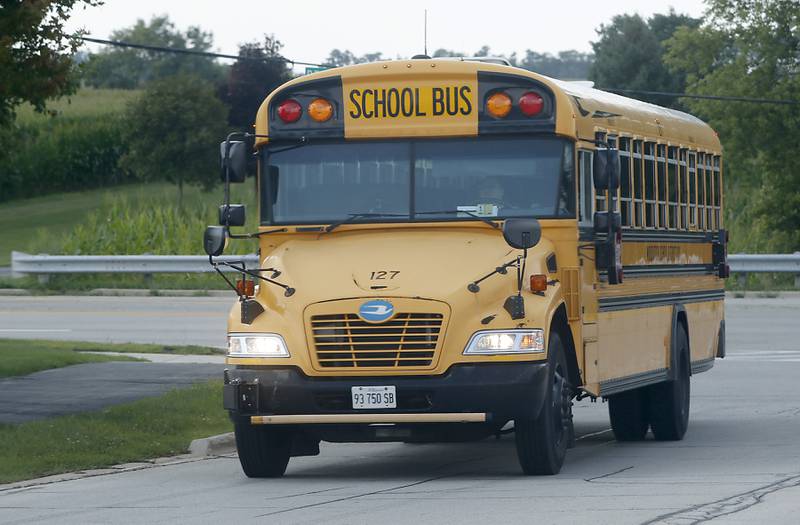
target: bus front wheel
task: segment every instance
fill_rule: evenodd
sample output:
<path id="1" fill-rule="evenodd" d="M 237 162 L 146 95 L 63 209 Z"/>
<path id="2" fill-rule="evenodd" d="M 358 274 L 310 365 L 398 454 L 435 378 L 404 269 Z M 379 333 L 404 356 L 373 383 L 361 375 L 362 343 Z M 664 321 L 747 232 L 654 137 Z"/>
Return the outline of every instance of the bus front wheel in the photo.
<path id="1" fill-rule="evenodd" d="M 253 478 L 269 478 L 280 477 L 285 473 L 291 452 L 291 434 L 285 429 L 279 429 L 258 425 L 251 425 L 248 421 L 235 422 L 234 428 L 235 438 L 240 463 L 246 476 Z"/>
<path id="2" fill-rule="evenodd" d="M 548 378 L 549 384 L 542 408 L 536 418 L 516 418 L 515 423 L 515 436 L 517 453 L 523 472 L 528 475 L 553 475 L 558 473 L 562 467 L 573 430 L 571 405 L 572 391 L 568 379 L 569 378 L 566 358 L 561 339 L 558 333 L 552 331 L 549 339 L 548 352 Z"/>

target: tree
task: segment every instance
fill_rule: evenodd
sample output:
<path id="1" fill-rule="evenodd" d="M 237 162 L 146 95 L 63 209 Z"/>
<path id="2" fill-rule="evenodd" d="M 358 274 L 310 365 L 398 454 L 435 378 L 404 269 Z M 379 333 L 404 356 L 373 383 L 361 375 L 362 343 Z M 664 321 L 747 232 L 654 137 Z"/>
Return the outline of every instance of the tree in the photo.
<path id="1" fill-rule="evenodd" d="M 178 206 L 182 206 L 183 186 L 190 182 L 210 189 L 218 180 L 218 144 L 225 136 L 227 129 L 227 108 L 215 95 L 212 88 L 200 78 L 186 75 L 180 75 L 155 81 L 147 87 L 141 97 L 130 105 L 126 113 L 128 128 L 124 138 L 129 150 L 122 160 L 122 164 L 144 180 L 167 180 L 178 185 Z"/>
<path id="2" fill-rule="evenodd" d="M 338 67 L 362 63 L 378 61 L 383 59 L 382 52 L 368 53 L 360 57 L 355 55 L 349 50 L 345 50 L 333 49 L 325 61 L 325 63 L 334 67 Z"/>
<path id="3" fill-rule="evenodd" d="M 239 51 L 239 59 L 230 68 L 227 83 L 220 89 L 220 98 L 230 106 L 228 122 L 232 126 L 250 131 L 258 109 L 268 94 L 277 87 L 291 78 L 287 63 L 279 54 L 283 44 L 272 35 L 265 35 L 264 43 L 249 43 L 241 45 Z"/>
<path id="4" fill-rule="evenodd" d="M 96 54 L 92 54 L 84 67 L 84 78 L 87 84 L 96 87 L 131 89 L 142 87 L 149 81 L 177 74 L 193 75 L 215 83 L 222 79 L 224 68 L 208 57 L 179 54 L 120 47 L 107 47 Z M 155 16 L 148 23 L 140 19 L 131 27 L 113 31 L 110 40 L 129 43 L 205 52 L 210 51 L 213 45 L 213 35 L 195 26 L 191 26 L 184 33 L 177 29 L 167 16 Z"/>
<path id="5" fill-rule="evenodd" d="M 749 97 L 794 101 L 794 104 L 762 104 L 714 100 L 685 100 L 691 111 L 706 119 L 718 132 L 725 147 L 726 216 L 728 226 L 733 230 L 732 249 L 761 250 L 800 250 L 800 134 L 800 39 L 800 4 L 795 0 L 708 0 L 707 21 L 700 27 L 680 27 L 666 43 L 666 62 L 670 68 L 686 77 L 687 91 L 698 94 Z"/>
<path id="6" fill-rule="evenodd" d="M 100 3 L 95 0 L 46 0 L 35 2 L 16 0 L 0 0 L 0 129 L 10 124 L 15 118 L 14 108 L 25 102 L 32 104 L 36 111 L 43 112 L 49 99 L 73 93 L 76 88 L 72 56 L 81 42 L 78 36 L 65 33 L 64 25 L 74 7 L 81 4 L 92 6 Z"/>
<path id="7" fill-rule="evenodd" d="M 664 42 L 680 27 L 698 27 L 701 21 L 685 15 L 680 15 L 671 10 L 667 15 L 657 14 L 646 21 L 638 15 L 616 15 L 610 25 L 602 25 L 598 31 L 599 41 L 591 43 L 596 57 L 589 77 L 598 87 L 648 91 L 675 92 L 683 92 L 686 80 L 682 74 L 668 70 L 663 62 Z M 630 96 L 668 107 L 680 107 L 678 99 L 674 97 L 654 96 L 631 94 Z"/>
<path id="8" fill-rule="evenodd" d="M 575 50 L 560 51 L 556 56 L 549 53 L 538 53 L 532 50 L 528 49 L 525 56 L 519 63 L 519 67 L 540 73 L 544 75 L 560 79 L 577 80 L 581 80 L 589 78 L 589 72 L 594 60 L 594 56 L 590 53 L 582 53 Z"/>

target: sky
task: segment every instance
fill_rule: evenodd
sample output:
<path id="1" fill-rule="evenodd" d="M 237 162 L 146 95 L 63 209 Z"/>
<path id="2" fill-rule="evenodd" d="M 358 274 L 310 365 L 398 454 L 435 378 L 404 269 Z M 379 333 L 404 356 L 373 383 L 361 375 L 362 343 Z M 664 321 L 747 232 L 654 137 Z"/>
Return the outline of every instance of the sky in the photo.
<path id="1" fill-rule="evenodd" d="M 614 15 L 639 13 L 643 17 L 666 12 L 672 7 L 678 12 L 700 17 L 705 9 L 702 0 L 617 0 L 613 2 L 599 2 L 595 0 L 574 0 L 566 1 L 510 0 L 485 2 L 401 0 L 396 2 L 299 0 L 278 2 L 263 0 L 106 0 L 102 6 L 75 9 L 68 24 L 70 30 L 85 29 L 93 37 L 108 38 L 112 30 L 133 25 L 138 18 L 149 20 L 152 16 L 167 14 L 181 31 L 194 24 L 214 34 L 215 51 L 235 55 L 240 43 L 262 40 L 264 34 L 273 34 L 284 43 L 283 55 L 293 60 L 317 63 L 324 62 L 332 48 L 347 49 L 358 55 L 380 51 L 388 58 L 407 57 L 424 52 L 424 13 L 427 8 L 427 43 L 429 54 L 440 47 L 471 54 L 487 44 L 494 53 L 508 55 L 515 52 L 523 56 L 526 49 L 553 53 L 570 48 L 589 53 L 600 24 L 608 23 Z"/>

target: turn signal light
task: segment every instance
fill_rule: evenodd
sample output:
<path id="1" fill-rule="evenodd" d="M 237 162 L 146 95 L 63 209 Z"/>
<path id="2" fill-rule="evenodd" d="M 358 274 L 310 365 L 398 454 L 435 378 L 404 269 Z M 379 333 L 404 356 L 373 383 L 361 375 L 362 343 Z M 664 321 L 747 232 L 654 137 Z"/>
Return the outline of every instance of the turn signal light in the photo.
<path id="1" fill-rule="evenodd" d="M 277 111 L 279 118 L 286 123 L 293 123 L 299 120 L 302 114 L 302 109 L 300 105 L 296 100 L 288 99 L 280 104 Z"/>
<path id="2" fill-rule="evenodd" d="M 323 98 L 316 98 L 308 105 L 308 113 L 311 118 L 317 122 L 324 122 L 330 119 L 333 113 L 333 108 L 330 102 Z"/>
<path id="3" fill-rule="evenodd" d="M 541 292 L 546 291 L 548 285 L 547 280 L 547 276 L 543 274 L 536 274 L 530 276 L 530 287 L 532 292 Z"/>
<path id="4" fill-rule="evenodd" d="M 493 94 L 487 99 L 486 106 L 488 113 L 495 117 L 500 118 L 506 117 L 510 113 L 512 106 L 512 100 L 506 93 L 498 92 Z"/>
<path id="5" fill-rule="evenodd" d="M 544 103 L 543 98 L 538 93 L 532 92 L 527 92 L 519 98 L 519 105 L 520 111 L 525 115 L 529 117 L 535 116 L 542 111 Z"/>
<path id="6" fill-rule="evenodd" d="M 247 297 L 251 297 L 255 295 L 254 292 L 255 282 L 241 279 L 236 281 L 236 289 L 239 294 Z"/>

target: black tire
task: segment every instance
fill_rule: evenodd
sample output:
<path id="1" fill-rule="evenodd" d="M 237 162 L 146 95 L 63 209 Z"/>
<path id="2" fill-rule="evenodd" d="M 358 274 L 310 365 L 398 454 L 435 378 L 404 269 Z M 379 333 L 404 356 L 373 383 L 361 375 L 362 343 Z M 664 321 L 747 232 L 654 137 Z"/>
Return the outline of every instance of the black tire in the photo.
<path id="1" fill-rule="evenodd" d="M 518 458 L 523 471 L 527 475 L 553 475 L 559 472 L 563 464 L 569 443 L 573 435 L 572 424 L 572 388 L 568 380 L 568 371 L 566 358 L 560 336 L 556 332 L 551 332 L 548 348 L 549 355 L 548 362 L 549 386 L 541 410 L 535 418 L 516 418 L 515 423 L 515 438 Z"/>
<path id="2" fill-rule="evenodd" d="M 647 433 L 649 423 L 648 415 L 647 392 L 645 388 L 640 388 L 607 397 L 611 427 L 617 441 L 643 441 Z"/>
<path id="3" fill-rule="evenodd" d="M 651 386 L 648 392 L 648 416 L 655 439 L 661 441 L 675 441 L 683 439 L 688 427 L 690 404 L 690 372 L 688 338 L 684 328 L 680 325 L 677 331 L 677 336 L 672 351 L 677 353 L 677 369 L 673 380 Z"/>
<path id="4" fill-rule="evenodd" d="M 280 477 L 285 473 L 291 452 L 291 435 L 286 429 L 257 425 L 251 425 L 247 421 L 234 423 L 235 437 L 240 463 L 246 476 L 253 478 L 269 478 Z"/>

